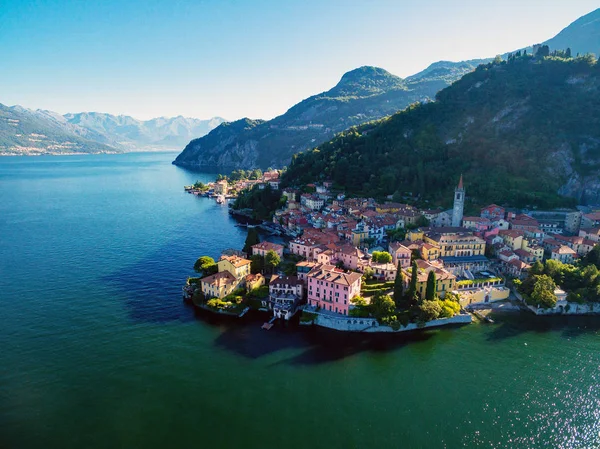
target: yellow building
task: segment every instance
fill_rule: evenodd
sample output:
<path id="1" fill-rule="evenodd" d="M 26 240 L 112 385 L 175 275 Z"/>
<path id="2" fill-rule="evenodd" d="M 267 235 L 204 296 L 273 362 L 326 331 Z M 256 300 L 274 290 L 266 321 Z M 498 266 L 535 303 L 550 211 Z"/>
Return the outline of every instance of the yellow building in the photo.
<path id="1" fill-rule="evenodd" d="M 465 231 L 454 231 L 440 232 L 434 231 L 425 233 L 424 238 L 425 243 L 438 247 L 440 252 L 439 257 L 462 257 L 483 256 L 485 253 L 485 240 L 470 233 L 472 232 Z"/>
<path id="2" fill-rule="evenodd" d="M 519 230 L 503 230 L 499 231 L 498 235 L 503 239 L 504 244 L 510 247 L 514 251 L 520 249 L 525 249 L 527 245 L 527 241 L 524 238 L 524 232 Z M 525 247 L 523 246 L 525 241 Z"/>
<path id="3" fill-rule="evenodd" d="M 247 291 L 249 292 L 262 286 L 265 285 L 265 278 L 262 274 L 258 273 L 256 274 L 250 274 L 245 277 L 245 282 Z"/>
<path id="4" fill-rule="evenodd" d="M 223 180 L 216 182 L 214 186 L 214 190 L 215 194 L 226 195 L 227 195 L 228 191 L 228 184 L 226 180 Z"/>
<path id="5" fill-rule="evenodd" d="M 359 222 L 356 226 L 352 231 L 352 244 L 357 247 L 364 241 L 369 238 L 369 231 L 367 227 L 364 222 Z"/>
<path id="6" fill-rule="evenodd" d="M 423 231 L 419 229 L 414 229 L 416 230 L 411 230 L 407 232 L 406 237 L 407 240 L 413 242 L 421 240 L 425 239 L 424 238 L 424 233 Z"/>
<path id="7" fill-rule="evenodd" d="M 206 298 L 219 298 L 221 299 L 233 292 L 239 284 L 239 280 L 234 277 L 229 271 L 223 271 L 201 279 L 201 289 Z"/>
<path id="8" fill-rule="evenodd" d="M 543 247 L 539 246 L 528 246 L 525 250 L 530 253 L 534 257 L 535 261 L 540 261 L 540 263 L 543 259 L 544 253 L 544 251 Z"/>
<path id="9" fill-rule="evenodd" d="M 437 296 L 443 298 L 448 291 L 452 291 L 456 289 L 456 276 L 443 268 L 442 263 L 433 263 L 423 260 L 416 260 L 418 272 L 417 283 L 417 293 L 423 298 L 426 292 L 427 281 L 430 271 L 434 271 L 436 276 L 437 283 L 436 288 Z M 410 284 L 410 281 L 412 277 L 412 266 L 404 270 L 404 278 L 407 288 Z"/>
<path id="10" fill-rule="evenodd" d="M 250 274 L 251 261 L 247 259 L 243 258 L 239 256 L 234 255 L 232 256 L 222 256 L 218 263 L 218 272 L 220 273 L 226 271 L 235 277 L 238 281 L 243 280 L 246 276 Z"/>

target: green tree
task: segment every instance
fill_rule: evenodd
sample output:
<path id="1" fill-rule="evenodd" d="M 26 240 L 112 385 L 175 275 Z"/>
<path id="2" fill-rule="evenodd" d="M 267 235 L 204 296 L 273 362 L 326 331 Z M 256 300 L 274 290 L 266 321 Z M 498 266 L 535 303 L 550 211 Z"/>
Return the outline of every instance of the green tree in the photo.
<path id="1" fill-rule="evenodd" d="M 540 275 L 544 273 L 544 266 L 540 261 L 536 261 L 532 266 L 529 272 L 532 275 Z"/>
<path id="2" fill-rule="evenodd" d="M 208 275 L 216 273 L 218 268 L 213 258 L 208 256 L 202 256 L 198 258 L 194 265 L 194 271 L 204 275 Z"/>
<path id="3" fill-rule="evenodd" d="M 588 265 L 592 264 L 596 266 L 596 267 L 600 269 L 600 244 L 596 244 L 593 249 L 584 257 L 583 262 Z"/>
<path id="4" fill-rule="evenodd" d="M 394 315 L 395 309 L 395 304 L 391 297 L 382 293 L 383 292 L 377 292 L 371 301 L 371 305 L 374 317 L 381 321 L 382 318 L 389 317 Z"/>
<path id="5" fill-rule="evenodd" d="M 397 272 L 396 277 L 394 283 L 393 297 L 396 307 L 396 308 L 400 309 L 404 307 L 404 281 L 402 269 L 400 260 L 398 261 L 397 268 Z"/>
<path id="6" fill-rule="evenodd" d="M 547 275 L 540 275 L 535 277 L 535 285 L 532 293 L 530 297 L 532 305 L 536 305 L 542 308 L 553 308 L 556 304 L 557 298 L 554 292 L 556 288 L 556 285 L 551 277 Z"/>
<path id="7" fill-rule="evenodd" d="M 427 282 L 426 286 L 425 299 L 431 301 L 435 300 L 436 298 L 437 286 L 437 282 L 435 273 L 432 269 L 428 274 Z"/>
<path id="8" fill-rule="evenodd" d="M 555 280 L 553 281 L 559 284 L 562 284 L 562 280 L 563 266 L 562 262 L 558 261 L 559 260 L 547 259 L 545 265 L 544 270 L 544 274 Z"/>
<path id="9" fill-rule="evenodd" d="M 266 253 L 265 258 L 265 266 L 269 268 L 271 272 L 272 273 L 273 273 L 276 267 L 280 264 L 281 260 L 279 255 L 273 250 L 270 250 Z"/>
<path id="10" fill-rule="evenodd" d="M 264 257 L 258 254 L 256 255 L 251 256 L 251 272 L 254 274 L 258 273 L 262 273 L 264 270 Z"/>
<path id="11" fill-rule="evenodd" d="M 424 300 L 418 307 L 418 311 L 417 318 L 419 322 L 426 322 L 437 319 L 440 315 L 442 311 L 442 307 L 438 301 Z"/>
<path id="12" fill-rule="evenodd" d="M 426 227 L 430 225 L 429 221 L 424 215 L 420 215 L 417 219 L 415 223 L 415 226 L 420 227 Z"/>
<path id="13" fill-rule="evenodd" d="M 374 251 L 372 254 L 372 258 L 373 262 L 378 263 L 386 264 L 392 262 L 392 258 L 391 254 L 385 251 Z"/>
<path id="14" fill-rule="evenodd" d="M 364 281 L 369 281 L 373 278 L 374 274 L 374 270 L 372 268 L 368 267 L 366 267 L 363 272 L 363 276 L 362 277 Z"/>
<path id="15" fill-rule="evenodd" d="M 248 228 L 248 232 L 243 249 L 244 252 L 249 255 L 252 253 L 252 246 L 257 244 L 260 243 L 260 238 L 257 229 L 254 227 L 250 228 Z"/>

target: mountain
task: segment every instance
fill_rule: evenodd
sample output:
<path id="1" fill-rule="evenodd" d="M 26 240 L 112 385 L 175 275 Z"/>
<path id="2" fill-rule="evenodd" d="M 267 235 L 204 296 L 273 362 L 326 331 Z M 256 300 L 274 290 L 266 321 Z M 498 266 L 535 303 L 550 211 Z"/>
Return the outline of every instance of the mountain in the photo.
<path id="1" fill-rule="evenodd" d="M 600 56 L 600 8 L 578 19 L 560 32 L 560 33 L 542 44 L 549 45 L 551 50 L 571 48 L 573 55 L 591 53 Z"/>
<path id="2" fill-rule="evenodd" d="M 0 155 L 11 154 L 57 154 L 80 153 L 112 153 L 122 151 L 94 140 L 96 136 L 93 132 L 81 127 L 68 123 L 62 115 L 46 111 L 34 111 L 18 106 L 10 107 L 0 104 Z"/>
<path id="3" fill-rule="evenodd" d="M 145 121 L 138 120 L 133 117 L 94 112 L 83 112 L 85 113 L 67 114 L 63 117 L 70 123 L 82 127 L 94 133 L 97 140 L 112 146 L 126 150 L 153 149 L 170 149 L 182 147 L 193 138 L 204 135 L 225 121 L 218 116 L 208 120 L 203 120 L 192 118 L 186 118 L 181 116 L 170 118 L 161 117 Z"/>
<path id="4" fill-rule="evenodd" d="M 217 117 L 207 120 L 180 117 L 166 118 L 162 117 L 146 121 L 141 121 L 128 116 L 118 116 L 93 112 L 62 115 L 52 111 L 27 109 L 20 106 L 9 107 L 0 104 L 0 154 L 45 154 L 120 152 L 136 150 L 172 149 L 185 145 L 191 138 L 204 135 L 222 123 L 224 119 Z"/>
<path id="5" fill-rule="evenodd" d="M 283 179 L 283 185 L 299 185 L 329 178 L 350 194 L 379 197 L 393 194 L 397 200 L 408 195 L 435 202 L 449 202 L 458 179 L 463 173 L 468 197 L 475 204 L 496 203 L 522 207 L 527 206 L 553 207 L 569 205 L 576 201 L 582 204 L 600 204 L 600 66 L 593 57 L 563 58 L 537 58 L 528 55 L 483 65 L 438 93 L 435 102 L 413 106 L 386 119 L 347 130 L 315 150 L 295 155 Z"/>
<path id="6" fill-rule="evenodd" d="M 489 63 L 491 58 L 460 62 L 440 61 L 432 64 L 421 72 L 405 79 L 398 78 L 382 69 L 373 67 L 362 67 L 345 74 L 337 85 L 329 91 L 309 98 L 292 107 L 283 115 L 272 120 L 259 123 L 245 119 L 234 128 L 241 130 L 238 134 L 232 133 L 230 129 L 222 132 L 228 137 L 223 141 L 219 140 L 222 131 L 215 130 L 213 135 L 191 141 L 173 163 L 177 165 L 196 167 L 206 165 L 230 168 L 249 168 L 287 165 L 293 154 L 316 146 L 330 139 L 338 132 L 353 126 L 381 118 L 403 109 L 413 102 L 422 102 L 431 99 L 438 92 L 482 64 Z M 563 50 L 570 47 L 573 54 L 600 53 L 600 8 L 578 19 L 553 38 L 543 43 L 553 50 Z M 251 127 L 245 126 L 249 121 L 255 124 Z"/>
<path id="7" fill-rule="evenodd" d="M 436 92 L 475 68 L 482 60 L 458 63 L 444 62 L 436 63 L 420 73 L 404 80 L 380 68 L 364 66 L 344 74 L 338 84 L 328 91 L 305 99 L 288 110 L 285 114 L 268 121 L 244 119 L 230 124 L 223 124 L 205 136 L 191 141 L 173 163 L 187 167 L 216 166 L 234 168 L 250 168 L 286 165 L 293 154 L 318 145 L 330 139 L 337 133 L 347 128 L 392 114 L 414 102 L 426 101 L 434 96 Z"/>

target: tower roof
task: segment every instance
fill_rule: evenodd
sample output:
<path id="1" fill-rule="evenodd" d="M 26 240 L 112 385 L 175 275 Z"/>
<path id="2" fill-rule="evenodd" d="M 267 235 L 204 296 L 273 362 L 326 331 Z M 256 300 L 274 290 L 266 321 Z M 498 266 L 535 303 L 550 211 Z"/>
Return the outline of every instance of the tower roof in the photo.
<path id="1" fill-rule="evenodd" d="M 458 186 L 458 189 L 462 189 L 464 188 L 463 185 L 463 175 L 461 174 Z"/>

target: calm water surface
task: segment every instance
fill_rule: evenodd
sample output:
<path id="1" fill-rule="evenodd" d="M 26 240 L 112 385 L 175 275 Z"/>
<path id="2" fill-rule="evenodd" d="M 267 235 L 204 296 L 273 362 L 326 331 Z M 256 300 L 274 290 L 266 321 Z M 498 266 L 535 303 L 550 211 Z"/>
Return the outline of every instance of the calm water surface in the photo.
<path id="1" fill-rule="evenodd" d="M 189 173 L 170 164 L 174 153 L 0 159 L 0 448 L 154 448 L 177 447 L 319 448 L 376 447 L 439 448 L 472 447 L 499 448 L 584 448 L 600 446 L 599 318 L 539 319 L 532 317 L 505 317 L 499 324 L 471 326 L 382 339 L 289 328 L 261 332 L 259 320 L 221 322 L 195 313 L 181 302 L 180 287 L 200 254 L 218 255 L 221 248 L 242 246 L 245 234 L 216 202 L 185 194 L 181 187 L 198 179 L 210 181 L 215 175 Z"/>

